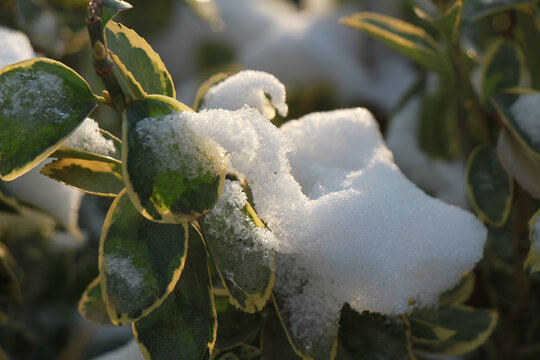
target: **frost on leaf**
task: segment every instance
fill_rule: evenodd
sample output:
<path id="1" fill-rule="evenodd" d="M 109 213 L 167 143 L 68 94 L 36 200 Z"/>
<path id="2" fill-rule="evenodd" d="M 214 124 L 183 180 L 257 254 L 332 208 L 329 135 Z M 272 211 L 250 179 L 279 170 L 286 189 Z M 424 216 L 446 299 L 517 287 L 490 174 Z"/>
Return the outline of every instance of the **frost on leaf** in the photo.
<path id="1" fill-rule="evenodd" d="M 203 99 L 203 109 L 217 109 L 236 110 L 240 109 L 245 105 L 253 106 L 270 119 L 275 118 L 276 108 L 280 115 L 286 116 L 289 111 L 285 102 L 285 87 L 277 78 L 270 74 L 258 71 L 248 70 L 234 75 L 219 83 L 210 88 Z"/>
<path id="2" fill-rule="evenodd" d="M 363 108 L 312 114 L 283 126 L 282 131 L 272 125 L 260 112 L 247 106 L 239 110 L 229 111 L 220 109 L 206 110 L 194 115 L 194 131 L 212 138 L 228 152 L 231 166 L 246 177 L 253 194 L 254 204 L 258 214 L 278 240 L 272 247 L 277 253 L 277 272 L 274 290 L 283 301 L 282 314 L 290 320 L 292 335 L 308 349 L 311 342 L 337 323 L 342 305 L 347 301 L 355 310 L 396 314 L 408 311 L 412 302 L 423 306 L 436 304 L 440 293 L 454 285 L 465 271 L 470 270 L 481 257 L 486 234 L 485 228 L 468 212 L 428 196 L 405 178 L 394 163 L 392 154 L 385 146 L 377 125 L 371 114 Z"/>

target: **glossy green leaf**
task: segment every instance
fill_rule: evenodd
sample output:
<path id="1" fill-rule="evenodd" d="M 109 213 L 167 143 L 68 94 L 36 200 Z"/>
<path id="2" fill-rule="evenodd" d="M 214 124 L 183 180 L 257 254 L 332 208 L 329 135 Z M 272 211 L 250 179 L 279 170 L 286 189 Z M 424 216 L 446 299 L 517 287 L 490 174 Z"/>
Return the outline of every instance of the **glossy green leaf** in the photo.
<path id="1" fill-rule="evenodd" d="M 45 175 L 55 180 L 82 191 L 92 194 L 102 196 L 115 196 L 122 191 L 125 187 L 122 177 L 122 167 L 121 162 L 114 163 L 70 158 L 64 158 L 54 161 L 46 165 L 40 172 Z"/>
<path id="2" fill-rule="evenodd" d="M 111 19 L 113 19 L 119 12 L 133 8 L 132 5 L 125 1 L 119 0 L 102 0 L 102 13 L 101 17 L 102 21 L 102 27 L 106 27 Z"/>
<path id="3" fill-rule="evenodd" d="M 492 43 L 486 53 L 482 71 L 482 90 L 484 98 L 488 99 L 492 96 L 503 91 L 507 88 L 517 87 L 520 83 L 521 78 L 525 70 L 524 57 L 520 49 L 512 42 L 499 39 Z"/>
<path id="4" fill-rule="evenodd" d="M 160 222 L 181 223 L 191 221 L 210 211 L 216 203 L 223 189 L 225 174 L 225 163 L 223 154 L 219 154 L 215 145 L 192 133 L 179 116 L 182 111 L 191 111 L 188 107 L 173 99 L 157 95 L 151 95 L 142 101 L 134 101 L 123 113 L 123 175 L 131 199 L 142 214 L 149 219 Z M 172 117 L 178 116 L 178 125 L 181 129 L 178 135 L 160 130 L 161 125 Z"/>
<path id="5" fill-rule="evenodd" d="M 463 277 L 456 286 L 442 293 L 439 297 L 439 305 L 441 306 L 455 304 L 461 304 L 468 300 L 472 293 L 474 289 L 475 283 L 475 276 L 474 272 L 470 272 Z"/>
<path id="6" fill-rule="evenodd" d="M 0 242 L 0 299 L 14 299 L 20 301 L 22 300 L 22 295 L 20 285 L 15 273 L 16 264 L 15 260 L 12 256 L 8 249 L 4 244 Z"/>
<path id="7" fill-rule="evenodd" d="M 529 221 L 529 233 L 530 249 L 524 264 L 524 270 L 530 274 L 532 274 L 540 271 L 540 220 L 539 216 L 540 214 L 540 210 L 533 215 Z"/>
<path id="8" fill-rule="evenodd" d="M 23 61 L 4 67 L 0 71 L 0 176 L 3 180 L 10 181 L 27 172 L 53 152 L 69 137 L 96 106 L 97 102 L 86 81 L 71 69 L 59 62 L 42 57 Z"/>
<path id="9" fill-rule="evenodd" d="M 229 301 L 228 297 L 215 297 L 215 303 L 217 314 L 217 319 L 219 326 L 217 332 L 217 340 L 215 346 L 215 350 L 223 350 L 231 348 L 239 344 L 253 339 L 260 328 L 261 318 L 260 314 L 250 314 L 237 310 Z"/>
<path id="10" fill-rule="evenodd" d="M 467 188 L 469 200 L 480 220 L 488 223 L 493 226 L 501 226 L 507 221 L 512 207 L 513 193 L 514 188 L 512 177 L 508 175 L 500 163 L 495 148 L 488 146 L 479 146 L 472 151 L 468 159 L 466 175 L 467 183 Z"/>
<path id="11" fill-rule="evenodd" d="M 443 354 L 454 355 L 463 354 L 471 351 L 482 345 L 492 333 L 498 318 L 497 312 L 487 309 L 478 309 L 462 305 L 457 305 L 453 306 L 444 306 L 435 311 L 425 310 L 416 311 L 411 314 L 411 318 L 418 319 L 445 329 L 451 330 L 457 333 L 445 340 L 431 343 L 414 343 L 415 349 Z"/>
<path id="12" fill-rule="evenodd" d="M 519 142 L 526 147 L 530 148 L 536 157 L 540 160 L 540 139 L 536 138 L 538 135 L 534 133 L 530 133 L 520 124 L 515 115 L 516 112 L 514 106 L 519 99 L 521 95 L 529 94 L 540 94 L 533 90 L 523 89 L 519 89 L 513 92 L 501 93 L 492 97 L 492 102 L 504 123 L 506 127 Z M 530 111 L 536 111 L 533 107 Z M 525 109 L 521 109 L 523 112 Z"/>
<path id="13" fill-rule="evenodd" d="M 524 145 L 513 135 L 508 131 L 503 129 L 500 134 L 497 144 L 497 152 L 501 164 L 510 175 L 514 177 L 519 184 L 533 197 L 540 199 L 540 182 L 536 179 L 540 179 L 540 160 L 537 155 L 529 148 Z"/>
<path id="14" fill-rule="evenodd" d="M 284 359 L 291 360 L 300 360 L 303 358 L 296 353 L 292 346 L 287 334 L 276 312 L 269 309 L 266 314 L 263 327 L 261 331 L 260 340 L 262 360 L 280 360 Z"/>
<path id="15" fill-rule="evenodd" d="M 159 55 L 153 50 L 147 42 L 134 31 L 120 24 L 111 21 L 107 26 L 105 33 L 108 48 L 116 55 L 124 66 L 133 76 L 141 86 L 144 91 L 149 94 L 157 94 L 175 98 L 175 91 L 172 79 Z"/>
<path id="16" fill-rule="evenodd" d="M 147 97 L 147 93 L 143 89 L 140 83 L 136 80 L 134 75 L 129 71 L 118 57 L 113 53 L 111 53 L 110 56 L 114 64 L 113 69 L 114 74 L 123 92 L 129 99 L 128 104 L 132 99 L 137 100 L 142 100 Z"/>
<path id="17" fill-rule="evenodd" d="M 102 295 L 100 279 L 98 277 L 88 285 L 81 298 L 78 305 L 79 313 L 88 320 L 99 325 L 113 325 L 109 318 L 104 300 Z"/>
<path id="18" fill-rule="evenodd" d="M 161 304 L 164 300 L 173 290 L 182 272 L 184 265 L 187 247 L 188 229 L 187 224 L 159 224 L 146 219 L 137 211 L 124 189 L 112 204 L 106 217 L 101 236 L 99 258 L 100 278 L 103 295 L 111 321 L 116 325 L 123 325 L 146 315 Z"/>
<path id="19" fill-rule="evenodd" d="M 299 355 L 306 360 L 332 360 L 336 357 L 338 341 L 339 318 L 336 318 L 335 323 L 332 324 L 325 329 L 314 339 L 307 340 L 298 338 L 291 330 L 292 328 L 292 314 L 282 310 L 284 302 L 279 293 L 273 292 L 273 301 L 278 316 L 281 322 L 293 349 Z"/>
<path id="20" fill-rule="evenodd" d="M 184 271 L 174 290 L 161 305 L 148 315 L 133 324 L 134 335 L 146 360 L 193 359 L 208 359 L 215 343 L 217 327 L 216 314 L 213 296 L 211 292 L 211 281 L 207 261 L 207 254 L 202 240 L 196 229 L 190 226 L 189 249 Z"/>
<path id="21" fill-rule="evenodd" d="M 202 102 L 206 94 L 211 87 L 218 84 L 228 78 L 233 73 L 227 73 L 221 72 L 223 73 L 218 73 L 212 76 L 203 83 L 199 88 L 197 92 L 193 107 L 194 111 L 199 111 L 203 104 Z"/>
<path id="22" fill-rule="evenodd" d="M 347 352 L 351 360 L 361 360 L 408 359 L 410 354 L 410 346 L 406 332 L 407 330 L 406 324 L 398 317 L 390 319 L 380 314 L 365 312 L 359 313 L 355 311 L 347 304 L 342 309 L 341 316 L 339 338 L 342 345 L 337 352 Z M 338 358 L 343 358 L 344 354 L 339 353 Z"/>
<path id="23" fill-rule="evenodd" d="M 224 196 L 232 191 L 233 185 L 238 184 L 237 188 L 242 189 L 238 182 L 226 181 L 224 194 L 220 199 L 213 210 L 199 220 L 209 252 L 225 287 L 230 294 L 230 300 L 232 304 L 246 312 L 252 313 L 262 310 L 270 297 L 275 278 L 275 261 L 273 252 L 269 251 L 260 245 L 264 241 L 265 231 L 264 226 L 248 202 L 242 209 L 238 204 L 235 197 Z"/>
<path id="24" fill-rule="evenodd" d="M 419 144 L 422 150 L 434 158 L 438 158 L 450 160 L 456 157 L 460 151 L 457 108 L 453 98 L 443 91 L 439 91 L 437 94 L 425 96 L 422 106 L 419 122 L 418 137 Z"/>
<path id="25" fill-rule="evenodd" d="M 451 70 L 449 62 L 444 52 L 433 38 L 422 29 L 414 25 L 389 16 L 373 13 L 364 12 L 351 15 L 341 19 L 341 23 L 363 31 L 416 62 L 425 67 L 443 74 L 449 74 Z"/>

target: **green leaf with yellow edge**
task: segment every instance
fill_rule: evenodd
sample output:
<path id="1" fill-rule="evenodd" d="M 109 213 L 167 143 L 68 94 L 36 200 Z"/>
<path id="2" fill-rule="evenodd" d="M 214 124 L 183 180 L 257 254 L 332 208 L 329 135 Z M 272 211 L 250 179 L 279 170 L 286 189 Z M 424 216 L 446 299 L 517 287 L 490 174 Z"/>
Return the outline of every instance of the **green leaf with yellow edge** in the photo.
<path id="1" fill-rule="evenodd" d="M 482 69 L 482 91 L 484 99 L 489 99 L 494 95 L 501 92 L 505 89 L 519 86 L 522 77 L 525 72 L 525 60 L 522 51 L 517 47 L 515 43 L 502 39 L 497 39 L 491 44 L 486 53 Z"/>
<path id="2" fill-rule="evenodd" d="M 261 318 L 260 314 L 249 314 L 238 310 L 230 303 L 228 297 L 215 296 L 215 305 L 217 313 L 217 318 L 219 326 L 217 332 L 217 339 L 215 345 L 215 350 L 224 350 L 229 349 L 244 342 L 251 340 L 256 336 L 261 324 Z"/>
<path id="3" fill-rule="evenodd" d="M 451 160 L 460 154 L 461 150 L 459 140 L 458 117 L 456 103 L 451 95 L 450 95 L 442 89 L 435 94 L 425 96 L 422 105 L 419 122 L 418 133 L 419 146 L 429 155 L 433 158 L 438 158 L 446 160 Z"/>
<path id="4" fill-rule="evenodd" d="M 97 276 L 88 286 L 84 292 L 78 304 L 78 310 L 80 314 L 88 320 L 96 324 L 106 326 L 113 325 L 109 318 L 104 300 L 102 294 L 100 279 Z"/>
<path id="5" fill-rule="evenodd" d="M 50 157 L 59 159 L 66 158 L 86 160 L 92 161 L 107 162 L 113 164 L 118 164 L 119 160 L 110 156 L 107 156 L 86 151 L 77 149 L 62 145 L 50 155 Z"/>
<path id="6" fill-rule="evenodd" d="M 209 359 L 216 339 L 217 326 L 215 305 L 211 289 L 211 281 L 207 259 L 207 253 L 200 235 L 194 227 L 190 225 L 189 242 L 189 249 L 185 268 L 181 277 L 172 293 L 167 297 L 163 303 L 148 315 L 133 323 L 133 333 L 146 360 L 195 359 Z"/>
<path id="7" fill-rule="evenodd" d="M 540 139 L 536 138 L 538 134 L 532 134 L 520 124 L 516 117 L 516 111 L 514 106 L 522 95 L 531 95 L 538 94 L 540 98 L 540 92 L 530 89 L 510 89 L 510 91 L 498 94 L 492 97 L 492 103 L 500 116 L 506 127 L 519 142 L 524 146 L 529 148 L 538 159 L 540 159 Z M 530 111 L 535 111 L 535 109 L 531 107 Z M 520 111 L 525 111 L 525 109 L 520 109 Z"/>
<path id="8" fill-rule="evenodd" d="M 503 225 L 509 217 L 512 206 L 514 186 L 513 180 L 500 164 L 496 150 L 490 146 L 479 146 L 470 153 L 467 163 L 467 169 L 466 174 L 468 198 L 473 208 L 481 221 L 488 223 L 489 225 L 498 227 Z"/>
<path id="9" fill-rule="evenodd" d="M 0 178 L 7 181 L 13 180 L 30 170 L 56 150 L 77 128 L 96 106 L 97 101 L 86 81 L 71 69 L 59 62 L 42 57 L 23 61 L 4 67 L 0 71 Z"/>
<path id="10" fill-rule="evenodd" d="M 463 2 L 460 0 L 456 0 L 441 14 L 434 17 L 429 15 L 421 9 L 415 6 L 413 10 L 417 16 L 435 27 L 447 42 L 447 44 L 453 44 L 453 41 L 458 40 L 461 18 L 463 10 Z"/>
<path id="11" fill-rule="evenodd" d="M 203 217 L 199 221 L 209 252 L 221 278 L 224 286 L 229 291 L 231 303 L 243 311 L 253 313 L 263 309 L 270 297 L 275 278 L 275 262 L 274 253 L 263 246 L 268 232 L 251 206 L 247 202 L 242 206 L 237 199 L 238 192 L 244 196 L 240 183 L 227 180 L 224 191 L 218 202 L 212 211 Z"/>
<path id="12" fill-rule="evenodd" d="M 496 311 L 487 309 L 479 309 L 468 306 L 459 305 L 441 307 L 436 310 L 418 310 L 412 313 L 410 317 L 430 323 L 442 328 L 448 329 L 456 332 L 456 334 L 443 341 L 428 343 L 414 343 L 414 348 L 419 350 L 437 353 L 438 354 L 457 355 L 469 352 L 484 344 L 493 331 L 498 319 L 498 315 Z"/>
<path id="13" fill-rule="evenodd" d="M 510 131 L 503 129 L 500 133 L 497 145 L 497 151 L 499 158 L 501 164 L 509 174 L 513 176 L 520 185 L 533 197 L 540 199 L 540 182 L 536 180 L 540 177 L 540 160 L 537 154 L 517 139 Z"/>
<path id="14" fill-rule="evenodd" d="M 292 346 L 287 334 L 276 312 L 271 309 L 268 309 L 265 314 L 263 326 L 260 337 L 260 343 L 262 360 L 280 360 L 284 359 L 293 360 L 301 360 L 302 356 L 298 355 Z"/>
<path id="15" fill-rule="evenodd" d="M 414 61 L 427 68 L 446 75 L 451 73 L 451 67 L 446 55 L 435 40 L 421 28 L 414 25 L 392 17 L 380 14 L 367 12 L 361 12 L 343 18 L 339 21 L 346 25 L 363 31 Z"/>
<path id="16" fill-rule="evenodd" d="M 120 24 L 111 21 L 107 26 L 105 31 L 107 46 L 118 58 L 125 67 L 132 75 L 146 93 L 163 95 L 175 98 L 175 88 L 171 77 L 159 55 L 155 52 L 147 42 L 134 31 Z"/>
<path id="17" fill-rule="evenodd" d="M 454 304 L 461 304 L 468 300 L 472 293 L 474 289 L 475 283 L 475 276 L 474 272 L 470 272 L 465 275 L 462 278 L 456 286 L 442 293 L 439 297 L 439 306 L 449 305 Z"/>
<path id="18" fill-rule="evenodd" d="M 101 17 L 102 21 L 102 26 L 105 27 L 108 25 L 109 21 L 113 19 L 119 12 L 130 9 L 133 7 L 130 3 L 120 0 L 101 0 L 102 4 L 102 13 Z"/>
<path id="19" fill-rule="evenodd" d="M 457 331 L 445 328 L 433 323 L 421 319 L 417 319 L 413 317 L 407 317 L 410 325 L 411 339 L 414 344 L 431 344 L 442 341 L 445 341 L 456 335 Z"/>
<path id="20" fill-rule="evenodd" d="M 288 339 L 294 351 L 305 360 L 334 360 L 336 356 L 338 345 L 338 338 L 339 318 L 325 329 L 314 339 L 310 339 L 309 342 L 304 339 L 298 339 L 291 330 L 293 328 L 292 323 L 291 314 L 281 310 L 283 307 L 284 301 L 279 294 L 273 291 L 272 298 L 275 309 Z"/>
<path id="21" fill-rule="evenodd" d="M 135 78 L 135 77 L 125 66 L 118 57 L 113 53 L 111 53 L 110 56 L 114 64 L 113 69 L 114 74 L 124 94 L 128 97 L 130 97 L 128 104 L 132 99 L 139 100 L 143 100 L 147 95 L 147 94 L 139 83 Z"/>
<path id="22" fill-rule="evenodd" d="M 199 88 L 197 92 L 193 107 L 193 111 L 199 111 L 203 103 L 202 103 L 205 96 L 211 87 L 218 84 L 226 79 L 234 73 L 221 72 L 216 74 L 212 76 L 203 83 Z"/>
<path id="23" fill-rule="evenodd" d="M 180 223 L 192 221 L 210 211 L 217 202 L 223 188 L 225 177 L 225 164 L 224 155 L 213 141 L 208 140 L 194 133 L 181 113 L 191 111 L 188 107 L 171 98 L 158 95 L 149 95 L 145 100 L 133 102 L 123 113 L 123 176 L 130 196 L 134 204 L 145 217 L 157 222 Z"/>
<path id="24" fill-rule="evenodd" d="M 102 196 L 117 196 L 125 187 L 122 177 L 122 167 L 121 162 L 114 163 L 70 158 L 63 158 L 54 161 L 46 165 L 40 172 L 45 175 L 55 180 L 79 190 L 95 195 Z"/>
<path id="25" fill-rule="evenodd" d="M 354 310 L 346 303 L 341 312 L 339 339 L 342 346 L 338 347 L 338 358 L 349 358 L 353 360 L 382 360 L 387 359 L 404 360 L 409 358 L 410 352 L 410 346 L 407 334 L 407 325 L 400 317 L 390 318 L 380 314 L 365 312 L 359 313 Z"/>
<path id="26" fill-rule="evenodd" d="M 540 210 L 533 215 L 529 221 L 529 233 L 530 249 L 524 264 L 524 269 L 527 273 L 532 274 L 540 271 L 540 220 L 539 216 L 540 214 Z"/>
<path id="27" fill-rule="evenodd" d="M 0 299 L 6 300 L 7 299 L 14 299 L 22 302 L 22 294 L 19 281 L 15 273 L 16 264 L 15 260 L 11 254 L 8 249 L 4 244 L 0 242 Z"/>
<path id="28" fill-rule="evenodd" d="M 187 224 L 160 224 L 145 219 L 133 205 L 125 190 L 120 193 L 111 206 L 105 220 L 100 241 L 99 263 L 101 287 L 109 317 L 115 325 L 124 325 L 145 316 L 160 305 L 173 290 L 183 270 L 187 250 L 188 228 Z"/>
<path id="29" fill-rule="evenodd" d="M 540 63 L 540 49 L 537 45 L 537 40 L 540 36 L 540 21 L 533 6 L 523 6 L 512 14 L 512 31 L 513 39 L 515 42 L 523 52 L 527 66 L 527 69 L 530 74 L 531 87 L 535 89 L 540 89 L 540 67 L 534 65 Z"/>

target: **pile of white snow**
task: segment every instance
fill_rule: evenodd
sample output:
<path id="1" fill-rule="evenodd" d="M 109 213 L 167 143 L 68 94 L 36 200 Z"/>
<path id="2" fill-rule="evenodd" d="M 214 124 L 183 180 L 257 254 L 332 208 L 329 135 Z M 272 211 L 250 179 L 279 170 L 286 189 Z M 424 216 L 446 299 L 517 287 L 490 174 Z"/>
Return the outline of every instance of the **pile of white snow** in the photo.
<path id="1" fill-rule="evenodd" d="M 67 140 L 63 145 L 80 150 L 94 153 L 106 156 L 118 156 L 116 149 L 112 140 L 105 139 L 101 133 L 97 122 L 90 118 L 86 118 L 83 122 L 71 136 Z"/>

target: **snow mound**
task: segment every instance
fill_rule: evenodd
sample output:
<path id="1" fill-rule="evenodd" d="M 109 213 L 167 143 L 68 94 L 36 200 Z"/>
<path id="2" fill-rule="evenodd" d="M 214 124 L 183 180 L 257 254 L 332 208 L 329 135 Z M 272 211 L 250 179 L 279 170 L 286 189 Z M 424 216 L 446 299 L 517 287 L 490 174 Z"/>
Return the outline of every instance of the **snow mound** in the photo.
<path id="1" fill-rule="evenodd" d="M 36 56 L 28 38 L 24 33 L 10 29 L 6 27 L 0 26 L 0 48 L 0 68 L 19 61 L 32 58 Z"/>
<path id="2" fill-rule="evenodd" d="M 66 146 L 85 151 L 107 156 L 112 156 L 116 155 L 116 149 L 112 140 L 108 140 L 103 137 L 100 132 L 98 123 L 90 118 L 86 118 L 83 122 L 64 144 Z"/>

